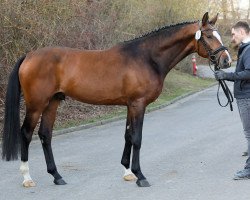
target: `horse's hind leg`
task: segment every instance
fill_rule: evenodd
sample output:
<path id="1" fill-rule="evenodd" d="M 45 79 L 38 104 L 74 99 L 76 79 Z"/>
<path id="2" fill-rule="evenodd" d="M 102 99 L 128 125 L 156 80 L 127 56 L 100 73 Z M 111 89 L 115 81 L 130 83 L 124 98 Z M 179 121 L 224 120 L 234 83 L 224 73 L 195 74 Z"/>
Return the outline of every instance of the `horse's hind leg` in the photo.
<path id="1" fill-rule="evenodd" d="M 27 109 L 25 118 L 21 130 L 21 163 L 20 170 L 24 178 L 23 185 L 25 187 L 33 187 L 36 185 L 35 184 L 31 178 L 29 172 L 28 157 L 28 153 L 29 145 L 31 141 L 33 132 L 37 124 L 38 120 L 40 116 L 40 112 L 32 112 Z"/>
<path id="2" fill-rule="evenodd" d="M 131 181 L 136 179 L 135 175 L 131 172 L 130 166 L 130 162 L 131 152 L 132 145 L 131 136 L 132 138 L 131 120 L 129 114 L 129 107 L 128 110 L 126 125 L 125 136 L 124 135 L 125 140 L 125 144 L 123 153 L 121 161 L 121 163 L 125 168 L 125 172 L 123 177 L 125 181 Z"/>
<path id="3" fill-rule="evenodd" d="M 56 111 L 60 102 L 60 100 L 54 97 L 44 111 L 42 115 L 42 117 L 40 127 L 38 132 L 42 145 L 44 153 L 47 166 L 47 172 L 51 174 L 54 178 L 54 183 L 57 185 L 65 185 L 66 183 L 58 172 L 55 164 L 52 150 L 51 146 L 52 132 L 53 126 L 55 119 L 56 115 Z"/>

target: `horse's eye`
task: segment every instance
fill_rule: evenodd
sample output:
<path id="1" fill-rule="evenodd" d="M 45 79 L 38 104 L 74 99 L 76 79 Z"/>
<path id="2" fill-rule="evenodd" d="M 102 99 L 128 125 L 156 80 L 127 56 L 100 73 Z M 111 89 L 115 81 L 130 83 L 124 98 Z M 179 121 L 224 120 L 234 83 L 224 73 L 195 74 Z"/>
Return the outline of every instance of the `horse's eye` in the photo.
<path id="1" fill-rule="evenodd" d="M 211 35 L 207 35 L 207 38 L 211 39 L 213 37 Z"/>

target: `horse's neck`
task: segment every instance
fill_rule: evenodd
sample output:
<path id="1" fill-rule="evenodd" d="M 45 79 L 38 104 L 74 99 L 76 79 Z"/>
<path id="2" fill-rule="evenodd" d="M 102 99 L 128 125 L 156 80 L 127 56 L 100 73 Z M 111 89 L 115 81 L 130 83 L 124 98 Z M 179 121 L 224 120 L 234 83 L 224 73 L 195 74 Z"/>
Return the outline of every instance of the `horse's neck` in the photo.
<path id="1" fill-rule="evenodd" d="M 195 45 L 196 43 L 194 39 L 195 35 L 195 31 L 199 29 L 198 28 L 197 24 L 190 24 L 180 29 L 170 37 L 167 37 L 161 41 L 160 41 L 158 46 L 154 46 L 151 50 L 152 59 L 157 65 L 161 74 L 162 78 L 165 78 L 168 72 L 179 62 L 184 58 L 195 51 L 196 49 Z"/>
<path id="2" fill-rule="evenodd" d="M 195 36 L 195 32 L 199 29 L 198 23 L 193 23 L 178 25 L 178 27 L 174 26 L 145 36 L 134 40 L 122 43 L 118 47 L 122 55 L 131 59 L 138 60 L 142 60 L 152 67 L 157 74 L 158 74 L 164 79 L 169 71 L 180 61 L 188 55 L 195 52 L 196 46 L 195 48 L 196 42 L 194 38 Z"/>

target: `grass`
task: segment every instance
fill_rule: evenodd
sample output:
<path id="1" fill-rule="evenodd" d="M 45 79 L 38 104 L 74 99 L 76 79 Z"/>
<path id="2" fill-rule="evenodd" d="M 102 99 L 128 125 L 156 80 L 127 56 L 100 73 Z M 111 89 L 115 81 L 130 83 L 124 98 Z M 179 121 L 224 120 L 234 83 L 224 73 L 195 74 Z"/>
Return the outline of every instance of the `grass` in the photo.
<path id="1" fill-rule="evenodd" d="M 162 93 L 156 101 L 151 104 L 151 106 L 156 106 L 167 103 L 180 96 L 187 94 L 191 92 L 196 92 L 206 88 L 212 85 L 215 81 L 214 79 L 210 79 L 206 78 L 207 79 L 197 77 L 192 75 L 181 72 L 176 70 L 172 70 L 166 77 Z"/>
<path id="2" fill-rule="evenodd" d="M 147 109 L 150 110 L 162 105 L 165 105 L 170 102 L 176 98 L 184 95 L 190 93 L 196 92 L 206 88 L 214 84 L 216 80 L 212 79 L 205 78 L 199 78 L 192 75 L 175 70 L 172 70 L 167 76 L 165 80 L 163 90 L 161 94 L 156 101 L 150 104 Z M 99 121 L 103 121 L 114 118 L 115 117 L 119 117 L 126 116 L 126 107 L 117 107 L 113 110 L 112 110 L 107 114 L 90 118 L 84 121 L 80 120 L 70 120 L 64 123 L 59 126 L 55 127 L 55 130 L 59 130 L 71 127 L 93 123 L 95 123 Z"/>

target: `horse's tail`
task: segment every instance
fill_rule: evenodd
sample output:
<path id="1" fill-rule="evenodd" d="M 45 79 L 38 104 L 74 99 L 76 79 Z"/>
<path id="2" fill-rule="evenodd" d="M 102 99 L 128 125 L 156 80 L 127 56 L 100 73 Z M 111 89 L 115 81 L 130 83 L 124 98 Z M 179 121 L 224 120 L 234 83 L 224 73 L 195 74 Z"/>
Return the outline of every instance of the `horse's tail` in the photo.
<path id="1" fill-rule="evenodd" d="M 2 140 L 2 159 L 9 161 L 12 160 L 18 159 L 18 154 L 20 151 L 20 101 L 21 89 L 19 79 L 19 69 L 26 56 L 24 56 L 19 59 L 10 75 L 8 83 L 5 101 L 5 107 L 4 126 Z"/>

